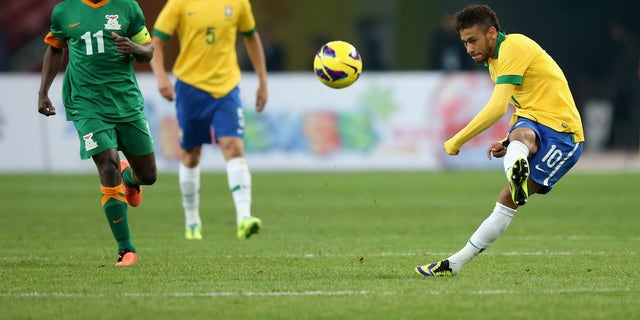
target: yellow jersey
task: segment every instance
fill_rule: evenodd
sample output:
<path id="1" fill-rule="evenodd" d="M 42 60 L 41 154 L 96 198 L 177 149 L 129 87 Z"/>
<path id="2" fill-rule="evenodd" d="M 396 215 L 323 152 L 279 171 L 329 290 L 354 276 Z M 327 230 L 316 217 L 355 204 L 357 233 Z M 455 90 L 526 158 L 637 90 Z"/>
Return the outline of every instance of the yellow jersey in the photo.
<path id="1" fill-rule="evenodd" d="M 530 119 L 555 130 L 561 132 L 574 134 L 574 142 L 584 142 L 584 134 L 580 115 L 577 109 L 564 74 L 553 58 L 549 55 L 533 40 L 521 34 L 509 34 L 499 33 L 494 57 L 488 59 L 487 63 L 491 78 L 497 84 L 515 84 L 515 89 L 511 98 L 511 104 L 515 106 L 515 110 L 511 123 L 512 125 L 518 116 Z"/>
<path id="2" fill-rule="evenodd" d="M 249 0 L 231 0 L 219 1 L 197 0 L 168 0 L 155 22 L 153 35 L 167 41 L 175 34 L 179 36 L 180 51 L 173 67 L 173 75 L 184 82 L 209 93 L 214 97 L 219 98 L 226 95 L 239 83 L 241 76 L 240 68 L 238 64 L 236 50 L 236 37 L 238 32 L 246 36 L 252 35 L 255 31 L 255 21 Z"/>

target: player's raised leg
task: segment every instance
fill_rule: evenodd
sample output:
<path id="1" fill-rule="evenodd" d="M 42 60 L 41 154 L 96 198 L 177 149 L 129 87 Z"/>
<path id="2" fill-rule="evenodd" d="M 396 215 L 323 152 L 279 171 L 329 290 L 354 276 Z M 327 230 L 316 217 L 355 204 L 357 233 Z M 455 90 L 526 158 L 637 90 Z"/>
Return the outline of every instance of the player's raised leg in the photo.
<path id="1" fill-rule="evenodd" d="M 134 207 L 136 207 L 140 205 L 142 201 L 142 187 L 135 177 L 128 161 L 126 160 L 121 160 L 120 165 L 121 173 L 123 178 L 124 192 L 125 197 L 128 204 Z"/>
<path id="2" fill-rule="evenodd" d="M 529 168 L 528 157 L 530 153 L 529 147 L 525 144 L 517 140 L 510 142 L 503 160 L 504 170 L 510 185 L 511 198 L 514 204 L 518 206 L 525 205 L 528 199 L 528 193 L 527 184 L 530 171 Z M 535 145 L 535 135 L 532 130 L 530 133 L 532 141 L 528 143 Z M 523 128 L 515 132 L 522 136 Z"/>
<path id="3" fill-rule="evenodd" d="M 157 170 L 152 140 L 147 120 L 145 119 L 140 119 L 126 124 L 121 124 L 117 126 L 121 141 L 119 146 L 127 160 L 120 160 L 120 168 L 125 195 L 126 200 L 131 206 L 136 207 L 140 205 L 142 201 L 142 185 L 152 185 L 157 180 Z"/>

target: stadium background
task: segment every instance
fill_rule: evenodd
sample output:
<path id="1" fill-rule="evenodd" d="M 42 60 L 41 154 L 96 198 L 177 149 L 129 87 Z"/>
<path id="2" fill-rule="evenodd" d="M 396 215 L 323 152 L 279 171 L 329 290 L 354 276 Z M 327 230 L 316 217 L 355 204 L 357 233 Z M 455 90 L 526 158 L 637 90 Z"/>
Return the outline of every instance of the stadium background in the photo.
<path id="1" fill-rule="evenodd" d="M 615 44 L 608 29 L 609 20 L 620 12 L 629 14 L 634 28 L 639 1 L 488 1 L 499 13 L 506 31 L 530 34 L 551 52 L 566 71 L 585 119 L 588 147 L 578 166 L 548 194 L 531 201 L 519 212 L 507 232 L 456 278 L 422 279 L 412 268 L 458 251 L 491 208 L 498 189 L 505 183 L 500 170 L 476 170 L 487 163 L 485 156 L 449 157 L 441 149 L 443 126 L 450 119 L 451 129 L 467 120 L 487 98 L 492 86 L 485 70 L 470 70 L 459 42 L 438 31 L 441 17 L 467 3 L 463 1 L 326 0 L 322 1 L 252 0 L 264 39 L 281 46 L 285 59 L 271 55 L 270 94 L 267 112 L 259 116 L 250 112 L 255 79 L 247 72 L 241 84 L 252 132 L 247 138 L 252 175 L 254 212 L 264 220 L 264 229 L 249 241 L 238 241 L 225 171 L 203 173 L 201 213 L 207 233 L 202 241 L 185 241 L 178 175 L 168 169 L 178 167 L 168 160 L 177 152 L 170 128 L 175 125 L 171 105 L 161 100 L 146 65 L 136 65 L 163 167 L 154 186 L 146 186 L 144 204 L 129 211 L 132 234 L 141 256 L 138 265 L 125 269 L 113 267 L 116 250 L 100 204 L 99 182 L 92 161 L 79 161 L 77 136 L 63 115 L 45 118 L 35 110 L 48 13 L 57 0 L 0 0 L 0 244 L 0 319 L 499 319 L 640 319 L 640 253 L 637 143 L 624 140 L 638 134 L 628 113 L 614 120 L 611 113 L 613 105 L 634 111 L 632 103 L 616 103 L 604 89 L 626 83 L 637 92 L 637 53 L 633 40 Z M 309 70 L 318 42 L 338 38 L 355 42 L 365 59 L 365 72 L 359 81 L 347 90 L 330 90 L 320 84 Z M 258 165 L 281 155 L 281 166 L 322 167 L 330 172 L 258 172 Z M 434 169 L 403 172 L 334 172 L 346 166 L 362 169 L 389 165 L 404 170 L 409 164 Z M 163 0 L 140 0 L 151 25 Z M 439 158 L 470 166 L 466 171 L 452 171 Z M 58 105 L 61 79 L 59 75 L 50 92 Z M 615 126 L 618 135 L 608 142 L 608 126 Z M 617 63 L 624 74 L 608 74 Z M 445 52 L 444 65 L 437 65 L 439 53 Z M 485 137 L 474 140 L 481 149 L 485 147 Z M 207 159 L 202 163 L 222 165 L 222 161 Z M 81 167 L 89 173 L 66 174 Z M 285 150 L 306 150 L 299 156 Z M 302 122 L 310 129 L 299 135 Z M 624 48 L 632 59 L 623 59 Z"/>
<path id="2" fill-rule="evenodd" d="M 308 93 L 315 90 L 318 97 L 300 97 L 309 100 L 336 99 L 338 104 L 323 103 L 329 110 L 329 120 L 338 123 L 342 104 L 362 105 L 374 98 L 360 91 L 373 92 L 381 84 L 396 88 L 397 95 L 417 95 L 414 100 L 424 99 L 424 91 L 434 90 L 452 78 L 465 83 L 483 83 L 476 90 L 479 101 L 491 87 L 482 81 L 488 77 L 483 69 L 468 65 L 469 60 L 459 42 L 443 29 L 442 21 L 470 1 L 438 1 L 328 0 L 319 5 L 315 2 L 284 0 L 252 1 L 271 67 L 273 91 L 269 110 L 274 109 L 273 119 L 263 123 L 280 123 L 288 110 L 297 109 L 298 105 L 279 96 L 290 94 L 285 90 L 292 79 L 302 79 Z M 620 100 L 616 95 L 623 86 L 612 87 L 612 83 L 626 83 L 627 91 L 638 91 L 638 37 L 640 27 L 634 23 L 634 13 L 640 12 L 640 2 L 620 0 L 606 2 L 589 0 L 578 3 L 571 1 L 487 1 L 499 15 L 503 29 L 509 32 L 527 34 L 539 42 L 563 68 L 572 87 L 578 105 L 582 112 L 588 139 L 587 154 L 597 168 L 614 163 L 616 168 L 637 169 L 638 129 L 638 97 Z M 18 91 L 28 96 L 0 103 L 0 146 L 10 154 L 21 151 L 7 141 L 24 135 L 15 132 L 16 128 L 23 130 L 43 126 L 42 118 L 37 120 L 16 118 L 12 109 L 19 105 L 21 112 L 33 105 L 31 115 L 36 119 L 35 104 L 35 93 L 44 45 L 41 40 L 47 30 L 50 10 L 59 1 L 3 0 L 0 5 L 0 80 L 15 85 L 26 81 Z M 357 85 L 338 94 L 314 85 L 310 71 L 312 57 L 320 44 L 333 39 L 347 40 L 355 44 L 363 57 L 365 75 Z M 153 101 L 153 82 L 147 65 L 137 64 L 146 100 Z M 140 0 L 140 4 L 147 16 L 149 29 L 165 1 Z M 614 21 L 625 27 L 635 39 L 617 43 L 610 27 Z M 426 90 L 407 90 L 398 84 L 417 80 L 426 83 L 436 82 Z M 247 84 L 244 102 L 250 108 L 252 76 L 248 70 L 244 80 Z M 448 166 L 426 159 L 416 158 L 428 168 L 438 169 Z M 471 98 L 473 105 L 461 104 L 468 110 L 466 117 L 472 116 L 481 103 Z M 0 171 L 21 170 L 14 165 L 7 166 L 7 158 L 0 161 Z M 420 104 L 414 111 L 423 112 L 422 106 L 438 109 L 428 101 Z M 239 45 L 241 65 L 247 70 L 246 56 Z M 616 74 L 616 63 L 629 63 Z M 168 57 L 176 56 L 178 46 L 173 46 Z M 22 167 L 26 171 L 43 169 L 41 165 L 34 167 Z M 623 60 L 626 49 L 635 59 Z M 2 92 L 13 92 L 10 85 L 3 85 Z M 400 168 L 407 167 L 402 159 L 394 165 Z M 47 171 L 46 161 L 51 155 L 40 155 Z M 58 129 L 72 136 L 68 126 Z M 450 59 L 440 63 L 440 52 Z M 598 156 L 603 152 L 611 155 L 604 160 Z M 312 160 L 327 160 L 313 153 Z M 76 145 L 72 144 L 69 150 L 75 156 Z M 444 120 L 437 116 L 430 121 L 440 122 Z M 328 118 L 322 112 L 317 118 Z M 487 166 L 477 162 L 473 167 Z M 629 74 L 636 76 L 627 82 Z M 45 145 L 47 140 L 33 145 Z M 436 135 L 429 139 L 442 139 Z M 439 150 L 435 145 L 427 148 Z M 306 106 L 315 110 L 318 106 Z M 374 139 L 375 135 L 363 139 Z M 401 122 L 398 127 L 407 125 Z"/>

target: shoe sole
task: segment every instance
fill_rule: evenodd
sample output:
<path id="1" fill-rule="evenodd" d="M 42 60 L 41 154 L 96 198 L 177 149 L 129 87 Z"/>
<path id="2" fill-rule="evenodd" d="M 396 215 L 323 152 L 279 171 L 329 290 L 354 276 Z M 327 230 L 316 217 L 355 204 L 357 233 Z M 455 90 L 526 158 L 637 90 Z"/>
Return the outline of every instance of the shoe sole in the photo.
<path id="1" fill-rule="evenodd" d="M 518 159 L 514 164 L 511 170 L 510 188 L 511 192 L 512 199 L 515 204 L 519 206 L 525 205 L 528 199 L 528 195 L 527 184 L 529 173 L 529 167 L 528 162 L 524 159 Z"/>

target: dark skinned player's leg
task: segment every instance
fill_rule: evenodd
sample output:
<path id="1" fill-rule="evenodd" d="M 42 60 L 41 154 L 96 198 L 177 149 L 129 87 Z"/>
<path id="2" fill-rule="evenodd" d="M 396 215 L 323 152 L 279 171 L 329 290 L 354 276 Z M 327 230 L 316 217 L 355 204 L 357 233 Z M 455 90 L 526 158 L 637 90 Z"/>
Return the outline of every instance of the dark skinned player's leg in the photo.
<path id="1" fill-rule="evenodd" d="M 121 168 L 120 168 L 124 182 L 124 190 L 127 201 L 131 206 L 136 207 L 142 202 L 142 190 L 141 185 L 150 185 L 154 183 L 157 177 L 157 170 L 155 162 L 155 156 L 153 152 L 142 156 L 138 156 L 125 153 L 127 160 L 122 160 L 120 164 Z"/>
<path id="2" fill-rule="evenodd" d="M 116 265 L 134 265 L 138 257 L 135 255 L 136 249 L 131 239 L 127 214 L 128 208 L 126 200 L 123 193 L 122 180 L 118 153 L 116 149 L 109 149 L 92 157 L 97 168 L 101 183 L 102 201 L 102 206 L 115 239 L 116 239 L 120 256 Z"/>
<path id="3" fill-rule="evenodd" d="M 151 185 L 156 182 L 157 176 L 157 169 L 155 159 L 155 154 L 151 153 L 146 155 L 138 156 L 124 153 L 130 165 L 130 169 L 126 170 L 132 170 L 132 173 L 128 174 L 123 174 L 125 181 L 128 185 Z M 133 180 L 129 180 L 130 177 Z"/>

